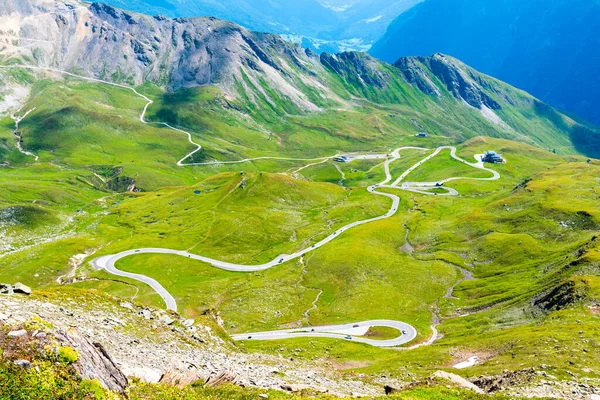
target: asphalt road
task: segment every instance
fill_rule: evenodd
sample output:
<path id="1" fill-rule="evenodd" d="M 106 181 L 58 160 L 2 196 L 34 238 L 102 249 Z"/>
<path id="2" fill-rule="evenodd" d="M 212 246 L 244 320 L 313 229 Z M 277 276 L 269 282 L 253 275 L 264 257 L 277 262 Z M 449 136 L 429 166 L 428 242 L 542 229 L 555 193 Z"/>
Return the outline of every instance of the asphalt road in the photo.
<path id="1" fill-rule="evenodd" d="M 146 284 L 158 293 L 162 297 L 165 302 L 167 309 L 177 311 L 177 303 L 173 296 L 157 281 L 149 277 L 144 275 L 131 273 L 119 270 L 115 266 L 115 261 L 128 255 L 122 255 L 124 253 L 120 253 L 116 255 L 109 255 L 97 258 L 91 261 L 95 268 L 99 269 L 103 269 L 112 274 L 117 276 L 129 278 Z M 137 251 L 133 250 L 130 254 L 137 254 Z"/>
<path id="2" fill-rule="evenodd" d="M 466 180 L 489 181 L 500 179 L 500 174 L 494 170 L 486 168 L 482 159 L 483 155 L 479 154 L 475 155 L 476 163 L 469 162 L 461 158 L 456 155 L 456 148 L 452 146 L 443 146 L 438 148 L 431 154 L 411 167 L 406 171 L 391 185 L 384 187 L 393 188 L 399 188 L 403 190 L 428 195 L 451 196 L 455 196 L 459 194 L 455 189 L 443 186 L 447 183 L 456 180 Z M 445 149 L 450 149 L 451 153 L 451 157 L 463 163 L 472 167 L 490 172 L 492 176 L 488 178 L 453 177 L 434 182 L 406 182 L 399 184 L 412 172 L 423 164 L 437 155 Z M 447 191 L 447 193 L 439 193 L 431 192 L 430 189 L 437 189 L 435 188 Z"/>
<path id="3" fill-rule="evenodd" d="M 417 335 L 417 331 L 410 325 L 402 322 L 391 320 L 372 320 L 349 324 L 335 325 L 312 327 L 308 327 L 293 329 L 237 334 L 231 336 L 235 341 L 252 340 L 276 340 L 303 337 L 320 337 L 349 340 L 353 342 L 362 343 L 377 347 L 393 347 L 402 345 L 411 342 Z M 370 339 L 367 337 L 338 332 L 346 330 L 350 332 L 357 326 L 362 327 L 366 330 L 371 327 L 385 327 L 394 328 L 403 333 L 395 339 L 382 340 Z"/>

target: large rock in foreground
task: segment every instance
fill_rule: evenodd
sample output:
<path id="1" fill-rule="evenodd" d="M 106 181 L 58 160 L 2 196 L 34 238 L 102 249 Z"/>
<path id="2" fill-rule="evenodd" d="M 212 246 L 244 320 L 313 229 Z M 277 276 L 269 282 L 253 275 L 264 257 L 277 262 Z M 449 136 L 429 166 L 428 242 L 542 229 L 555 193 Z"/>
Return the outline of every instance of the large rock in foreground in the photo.
<path id="1" fill-rule="evenodd" d="M 58 341 L 63 345 L 72 347 L 77 351 L 79 356 L 77 361 L 73 364 L 78 374 L 84 379 L 97 379 L 105 388 L 118 393 L 124 393 L 129 381 L 116 365 L 104 347 L 99 343 L 92 343 L 86 338 L 76 329 L 72 328 L 65 332 L 59 332 L 55 335 Z"/>

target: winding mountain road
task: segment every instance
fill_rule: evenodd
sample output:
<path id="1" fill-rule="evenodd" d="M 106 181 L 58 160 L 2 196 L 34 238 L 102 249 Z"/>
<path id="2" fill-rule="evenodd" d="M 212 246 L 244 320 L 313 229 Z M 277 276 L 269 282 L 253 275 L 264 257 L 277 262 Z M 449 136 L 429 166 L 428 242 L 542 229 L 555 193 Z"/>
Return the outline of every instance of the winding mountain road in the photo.
<path id="1" fill-rule="evenodd" d="M 408 324 L 399 321 L 391 320 L 370 320 L 351 324 L 335 325 L 312 327 L 308 327 L 292 329 L 230 335 L 235 341 L 250 340 L 276 340 L 303 337 L 321 337 L 337 339 L 344 339 L 354 342 L 366 344 L 377 347 L 394 347 L 403 345 L 415 339 L 417 335 L 415 328 Z M 370 339 L 363 335 L 372 327 L 385 327 L 397 329 L 401 335 L 392 339 L 384 340 Z"/>
<path id="2" fill-rule="evenodd" d="M 349 156 L 349 162 L 364 159 L 387 159 L 384 163 L 385 180 L 379 184 L 370 186 L 366 189 L 371 193 L 392 199 L 392 204 L 388 212 L 380 216 L 351 223 L 340 228 L 317 243 L 291 254 L 283 254 L 264 264 L 251 265 L 237 264 L 214 259 L 180 250 L 157 248 L 144 248 L 126 251 L 113 255 L 104 256 L 93 260 L 93 265 L 99 269 L 103 269 L 112 274 L 133 279 L 145 283 L 154 289 L 164 300 L 168 309 L 177 310 L 177 306 L 175 300 L 166 289 L 155 280 L 145 276 L 122 271 L 116 268 L 115 263 L 124 258 L 138 254 L 169 254 L 200 261 L 207 263 L 214 267 L 233 272 L 253 272 L 265 270 L 298 258 L 325 245 L 340 236 L 346 231 L 358 226 L 392 217 L 398 210 L 401 199 L 397 195 L 378 191 L 377 188 L 389 188 L 406 190 L 426 194 L 433 194 L 426 189 L 438 187 L 439 182 L 429 183 L 410 182 L 410 186 L 398 186 L 402 179 L 396 180 L 393 184 L 387 185 L 393 178 L 390 172 L 390 164 L 400 158 L 400 151 L 411 149 L 426 150 L 418 147 L 402 147 L 395 150 L 389 155 L 368 154 L 364 155 L 356 154 Z M 344 339 L 379 347 L 390 347 L 408 343 L 416 337 L 416 330 L 411 326 L 400 321 L 384 320 L 368 321 L 352 324 L 326 326 L 241 334 L 231 336 L 236 340 L 269 340 L 299 337 L 322 337 Z M 389 340 L 375 340 L 337 332 L 356 326 L 364 327 L 381 326 L 395 328 L 404 333 L 397 338 Z M 465 178 L 464 179 L 487 180 L 499 179 L 500 175 L 495 171 L 485 168 L 478 155 L 480 161 L 476 163 L 469 163 L 456 156 L 454 147 L 443 146 L 437 149 L 433 153 L 410 168 L 402 175 L 403 179 L 411 172 L 427 161 L 445 149 L 450 149 L 454 158 L 473 167 L 493 172 L 493 177 L 487 178 Z M 448 195 L 458 195 L 457 190 L 445 188 L 449 191 Z M 456 177 L 445 179 L 443 183 L 463 178 Z"/>
<path id="3" fill-rule="evenodd" d="M 139 254 L 167 254 L 189 258 L 207 263 L 214 267 L 229 271 L 240 272 L 252 272 L 265 270 L 298 258 L 327 244 L 352 228 L 392 217 L 397 213 L 401 201 L 397 195 L 379 191 L 378 188 L 398 189 L 430 195 L 437 194 L 427 190 L 437 188 L 443 188 L 449 192 L 442 195 L 459 195 L 456 190 L 443 187 L 444 183 L 459 179 L 486 180 L 495 180 L 500 178 L 500 174 L 485 167 L 480 155 L 475 156 L 477 163 L 470 163 L 456 156 L 456 148 L 451 146 L 438 147 L 434 152 L 405 171 L 397 180 L 390 184 L 393 178 L 390 172 L 390 164 L 399 159 L 401 150 L 413 149 L 428 150 L 422 148 L 409 146 L 396 149 L 390 154 L 348 154 L 348 162 L 358 160 L 387 159 L 384 163 L 385 181 L 367 188 L 369 193 L 390 198 L 393 202 L 390 208 L 384 215 L 351 223 L 338 229 L 322 240 L 306 248 L 289 255 L 283 254 L 264 264 L 254 265 L 246 265 L 230 263 L 179 250 L 156 248 L 144 248 L 124 251 L 120 253 L 96 258 L 92 262 L 95 268 L 104 270 L 111 274 L 132 279 L 146 284 L 159 294 L 165 302 L 167 309 L 177 310 L 176 299 L 157 281 L 147 276 L 119 270 L 115 265 L 121 259 Z M 378 347 L 387 347 L 398 346 L 412 341 L 417 335 L 416 329 L 404 322 L 389 320 L 372 320 L 358 323 L 241 334 L 231 336 L 236 340 L 264 340 L 300 337 L 324 337 L 350 340 Z M 493 176 L 489 178 L 467 178 L 455 177 L 436 182 L 406 182 L 398 186 L 411 172 L 440 153 L 443 149 L 450 149 L 453 158 L 473 167 L 491 172 Z M 194 142 L 190 133 L 164 122 L 145 122 L 145 114 L 153 101 L 132 87 L 78 75 L 65 71 L 49 68 L 29 66 L 17 66 L 21 68 L 54 72 L 89 81 L 101 83 L 130 90 L 147 102 L 139 118 L 142 123 L 160 125 L 185 134 L 196 148 L 177 162 L 177 166 L 233 164 L 269 159 L 274 160 L 305 161 L 328 160 L 337 156 L 308 159 L 276 157 L 259 157 L 234 161 L 195 163 L 184 163 L 184 161 L 202 149 L 201 145 Z M 354 329 L 367 329 L 374 326 L 393 327 L 404 333 L 397 338 L 388 340 L 375 340 L 357 336 L 352 334 Z M 15 68 L 15 66 L 0 66 L 0 68 Z"/>

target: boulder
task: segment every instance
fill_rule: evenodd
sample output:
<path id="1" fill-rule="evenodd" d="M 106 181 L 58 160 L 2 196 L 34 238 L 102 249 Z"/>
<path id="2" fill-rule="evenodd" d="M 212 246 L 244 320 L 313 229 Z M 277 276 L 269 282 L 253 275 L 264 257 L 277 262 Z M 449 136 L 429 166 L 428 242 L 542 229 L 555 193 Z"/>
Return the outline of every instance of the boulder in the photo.
<path id="1" fill-rule="evenodd" d="M 31 295 L 32 291 L 31 288 L 21 283 L 15 283 L 17 284 L 13 285 L 13 289 L 14 293 L 22 294 Z"/>
<path id="2" fill-rule="evenodd" d="M 8 284 L 0 283 L 0 294 L 8 295 L 12 295 L 14 293 L 13 290 L 12 285 Z"/>
<path id="3" fill-rule="evenodd" d="M 438 371 L 434 373 L 433 377 L 443 379 L 451 382 L 455 384 L 460 387 L 467 389 L 472 390 L 480 394 L 484 394 L 484 391 L 480 388 L 467 380 L 458 375 L 442 371 Z"/>
<path id="4" fill-rule="evenodd" d="M 205 386 L 211 387 L 220 385 L 230 383 L 235 385 L 238 380 L 236 376 L 226 371 L 210 376 L 205 382 Z"/>
<path id="5" fill-rule="evenodd" d="M 176 321 L 173 319 L 166 314 L 162 314 L 159 319 L 160 322 L 166 325 L 171 325 Z"/>
<path id="6" fill-rule="evenodd" d="M 204 374 L 198 371 L 191 371 L 187 373 L 182 373 L 176 370 L 172 370 L 164 373 L 158 382 L 167 385 L 182 387 L 193 384 L 199 381 L 203 383 L 207 381 L 208 377 Z"/>
<path id="7" fill-rule="evenodd" d="M 79 376 L 85 379 L 93 380 L 97 379 L 106 389 L 123 394 L 128 383 L 128 380 L 114 362 L 104 347 L 99 343 L 92 343 L 86 338 L 76 329 L 72 328 L 65 332 L 56 332 L 56 339 L 64 346 L 69 346 L 76 350 L 78 354 L 78 359 L 73 365 Z"/>
<path id="8" fill-rule="evenodd" d="M 391 386 L 387 385 L 385 385 L 384 388 L 385 394 L 388 395 L 394 394 L 400 392 L 400 390 Z"/>
<path id="9" fill-rule="evenodd" d="M 27 370 L 31 368 L 31 363 L 27 360 L 22 359 L 14 361 L 14 364 L 23 368 Z"/>
<path id="10" fill-rule="evenodd" d="M 9 332 L 8 335 L 10 337 L 23 337 L 27 335 L 27 331 L 23 329 L 15 331 L 13 331 Z"/>

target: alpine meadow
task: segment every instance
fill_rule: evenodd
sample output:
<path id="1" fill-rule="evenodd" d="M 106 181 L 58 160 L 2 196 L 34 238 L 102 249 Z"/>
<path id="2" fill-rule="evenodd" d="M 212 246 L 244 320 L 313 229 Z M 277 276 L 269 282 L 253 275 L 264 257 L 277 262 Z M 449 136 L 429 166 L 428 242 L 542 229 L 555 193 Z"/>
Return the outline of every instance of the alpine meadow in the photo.
<path id="1" fill-rule="evenodd" d="M 468 65 L 428 38 L 429 55 L 407 55 L 389 63 L 374 56 L 417 47 L 432 7 L 444 7 L 439 0 L 384 2 L 375 0 L 274 2 L 153 1 L 111 2 L 135 11 L 73 0 L 3 0 L 0 11 L 0 283 L 0 399 L 353 399 L 518 399 L 523 397 L 600 400 L 600 129 L 568 109 L 564 111 Z M 561 104 L 560 92 L 547 77 L 555 72 L 514 64 L 513 76 L 534 71 L 536 91 L 552 93 L 550 104 Z M 509 31 L 518 12 L 507 5 L 488 34 Z M 589 111 L 599 94 L 572 91 L 567 100 Z M 486 4 L 464 4 L 447 15 L 473 18 Z M 378 39 L 371 54 L 353 50 L 333 54 L 324 50 L 367 49 Z M 592 18 L 583 18 L 582 32 L 594 32 Z M 451 38 L 470 34 L 455 23 Z M 434 32 L 445 30 L 437 9 Z M 581 0 L 591 9 L 598 10 L 597 0 Z M 486 54 L 493 58 L 501 50 L 491 45 Z M 295 34 L 310 36 L 310 40 L 292 40 Z M 586 77 L 566 72 L 571 80 Z"/>

